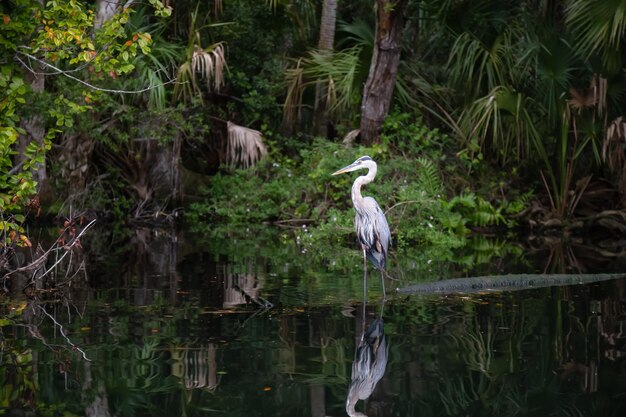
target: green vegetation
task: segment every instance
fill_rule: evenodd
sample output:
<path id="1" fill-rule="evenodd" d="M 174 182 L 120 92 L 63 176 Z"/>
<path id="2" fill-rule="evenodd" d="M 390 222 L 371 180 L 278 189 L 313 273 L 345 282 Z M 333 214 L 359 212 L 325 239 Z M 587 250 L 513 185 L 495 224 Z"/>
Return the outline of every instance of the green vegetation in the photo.
<path id="1" fill-rule="evenodd" d="M 455 247 L 461 245 L 463 237 L 469 233 L 469 227 L 506 226 L 513 222 L 504 217 L 522 209 L 523 203 L 511 204 L 504 200 L 496 202 L 497 206 L 474 194 L 465 194 L 449 199 L 455 192 L 442 179 L 456 171 L 458 176 L 466 168 L 461 161 L 450 155 L 451 139 L 444 134 L 406 123 L 410 116 L 406 114 L 394 114 L 388 118 L 380 145 L 371 148 L 356 146 L 348 148 L 326 140 L 317 140 L 305 148 L 294 158 L 273 157 L 251 169 L 218 174 L 212 177 L 207 187 L 201 191 L 208 196 L 202 202 L 192 203 L 186 217 L 195 230 L 202 230 L 204 224 L 225 223 L 239 225 L 269 223 L 293 228 L 303 244 L 318 247 L 353 239 L 353 213 L 350 197 L 350 189 L 355 176 L 331 177 L 330 173 L 363 155 L 371 155 L 379 164 L 378 178 L 364 189 L 365 194 L 374 196 L 380 202 L 390 222 L 395 246 L 400 248 L 406 245 L 429 245 Z"/>
<path id="2" fill-rule="evenodd" d="M 86 85 L 96 90 L 92 85 L 77 78 L 73 73 L 81 70 L 95 73 L 94 79 L 101 80 L 106 73 L 112 78 L 128 73 L 136 67 L 132 62 L 140 50 L 144 55 L 150 52 L 150 34 L 136 32 L 126 41 L 125 27 L 132 9 L 124 9 L 101 24 L 101 29 L 91 36 L 95 15 L 80 2 L 48 2 L 45 6 L 35 1 L 19 0 L 5 4 L 1 8 L 3 19 L 0 29 L 2 59 L 0 63 L 0 121 L 0 203 L 2 246 L 13 243 L 22 244 L 29 241 L 23 234 L 24 209 L 38 208 L 39 202 L 35 197 L 46 177 L 45 160 L 52 146 L 52 140 L 65 129 L 73 128 L 75 116 L 91 108 L 86 103 L 93 101 L 93 92 L 83 89 Z M 81 97 L 82 101 L 68 100 L 62 92 L 49 87 L 47 100 L 43 100 L 47 107 L 40 107 L 45 81 L 43 74 L 63 74 L 79 83 L 74 85 L 72 95 Z M 160 1 L 151 1 L 158 15 L 169 14 Z"/>
<path id="3" fill-rule="evenodd" d="M 217 411 L 231 415 L 297 415 L 314 395 L 334 396 L 331 415 L 342 415 L 357 327 L 352 308 L 362 294 L 362 256 L 355 248 L 350 187 L 357 174 L 333 177 L 329 174 L 366 154 L 377 160 L 380 174 L 362 193 L 375 197 L 387 214 L 392 233 L 388 280 L 417 282 L 478 273 L 623 269 L 621 247 L 582 240 L 594 234 L 622 238 L 626 227 L 626 70 L 626 9 L 624 0 L 341 0 L 208 0 L 5 0 L 0 3 L 0 355 L 0 413 L 55 415 L 204 415 Z M 394 299 L 384 313 L 392 349 L 388 371 L 404 375 L 388 381 L 400 396 L 394 414 L 521 414 L 544 407 L 548 414 L 583 415 L 623 398 L 614 348 L 620 332 L 616 308 L 597 307 L 620 305 L 620 281 L 614 285 L 560 289 L 517 295 Z M 511 244 L 513 234 L 531 231 L 533 240 Z M 378 280 L 371 280 L 366 297 L 376 299 Z M 389 30 L 387 42 L 381 42 L 381 30 Z"/>
<path id="4" fill-rule="evenodd" d="M 351 235 L 350 178 L 330 178 L 328 173 L 366 153 L 380 164 L 380 177 L 366 189 L 387 211 L 397 248 L 409 245 L 458 247 L 473 231 L 507 233 L 518 226 L 574 231 L 590 218 L 611 217 L 602 227 L 619 230 L 626 183 L 624 164 L 624 80 L 622 41 L 626 25 L 620 1 L 609 1 L 600 8 L 585 0 L 556 1 L 539 8 L 530 1 L 414 1 L 398 3 L 395 9 L 385 0 L 379 14 L 364 0 L 327 4 L 335 21 L 324 21 L 311 0 L 258 2 L 248 0 L 151 2 L 104 2 L 12 0 L 1 5 L 0 110 L 0 204 L 3 247 L 29 243 L 23 224 L 38 215 L 71 217 L 87 211 L 122 230 L 131 223 L 174 223 L 183 207 L 188 224 L 199 230 L 218 224 L 272 223 L 298 230 L 306 223 L 309 233 L 296 233 L 303 242 L 343 242 Z M 393 97 L 379 97 L 381 107 L 392 106 L 384 120 L 373 120 L 371 97 L 362 96 L 373 56 L 394 74 L 381 91 L 395 91 Z M 402 43 L 397 75 L 393 57 L 378 47 L 375 22 L 387 19 Z M 366 134 L 354 129 L 368 122 Z"/>

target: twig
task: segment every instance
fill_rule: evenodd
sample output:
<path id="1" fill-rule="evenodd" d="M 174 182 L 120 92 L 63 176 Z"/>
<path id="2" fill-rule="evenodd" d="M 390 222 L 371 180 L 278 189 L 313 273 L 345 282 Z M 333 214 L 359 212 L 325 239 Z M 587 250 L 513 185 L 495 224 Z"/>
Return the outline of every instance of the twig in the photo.
<path id="1" fill-rule="evenodd" d="M 39 269 L 47 260 L 48 256 L 52 251 L 57 249 L 56 243 L 52 246 L 38 258 L 29 264 L 22 267 L 16 269 L 5 274 L 5 278 L 15 273 L 20 272 L 26 272 L 35 269 Z M 85 226 L 81 231 L 73 240 L 67 248 L 70 249 L 74 246 L 80 237 L 95 223 L 96 219 L 94 219 Z M 39 279 L 42 278 L 50 272 L 67 254 L 68 250 L 64 254 L 64 255 L 55 262 L 53 266 L 46 271 Z"/>
<path id="2" fill-rule="evenodd" d="M 385 212 L 385 214 L 386 214 L 393 209 L 399 206 L 409 204 L 417 203 L 420 201 L 416 200 L 409 200 L 407 201 L 403 201 L 399 202 L 388 208 Z"/>
<path id="3" fill-rule="evenodd" d="M 17 53 L 25 56 L 37 62 L 46 67 L 53 69 L 55 72 L 50 75 L 57 74 L 63 75 L 92 89 L 99 91 L 124 94 L 138 94 L 169 84 L 173 83 L 177 80 L 170 80 L 159 85 L 146 87 L 146 88 L 138 90 L 122 90 L 101 88 L 80 79 L 57 67 L 23 51 L 17 51 Z M 32 73 L 35 73 L 27 64 L 18 57 L 15 58 Z"/>
<path id="4" fill-rule="evenodd" d="M 91 361 L 83 350 L 72 342 L 66 334 L 62 325 L 50 314 L 42 307 L 38 306 L 39 309 L 54 322 L 55 325 L 58 326 L 61 334 L 72 347 L 76 350 L 80 352 L 85 360 L 91 362 Z"/>
<path id="5" fill-rule="evenodd" d="M 297 223 L 301 223 L 306 222 L 310 223 L 316 221 L 313 219 L 301 219 L 295 218 L 297 219 L 292 219 L 278 220 L 271 222 L 274 224 Z"/>
<path id="6" fill-rule="evenodd" d="M 39 277 L 39 279 L 43 278 L 45 276 L 59 264 L 70 251 L 69 249 L 70 249 L 77 243 L 80 238 L 96 221 L 96 219 L 94 219 L 90 222 L 89 222 L 73 240 L 67 248 L 64 254 L 46 271 L 45 271 L 43 275 Z"/>
<path id="7" fill-rule="evenodd" d="M 22 167 L 26 161 L 26 158 L 18 163 L 9 171 L 9 175 L 11 176 L 17 173 Z"/>

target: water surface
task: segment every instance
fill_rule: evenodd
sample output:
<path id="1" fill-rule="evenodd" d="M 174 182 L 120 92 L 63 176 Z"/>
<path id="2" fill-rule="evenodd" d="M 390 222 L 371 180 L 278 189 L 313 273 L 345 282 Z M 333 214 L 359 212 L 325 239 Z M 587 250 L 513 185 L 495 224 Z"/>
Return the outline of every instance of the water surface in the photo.
<path id="1" fill-rule="evenodd" d="M 323 255 L 299 244 L 285 231 L 244 231 L 220 237 L 141 228 L 132 232 L 123 244 L 108 240 L 106 232 L 98 231 L 63 262 L 64 269 L 21 292 L 16 277 L 2 300 L 0 322 L 1 357 L 0 370 L 0 412 L 9 415 L 162 416 L 344 416 L 354 371 L 355 350 L 365 344 L 363 333 L 377 319 L 382 319 L 387 353 L 382 373 L 367 400 L 356 402 L 356 411 L 372 416 L 618 416 L 626 415 L 626 279 L 613 279 L 595 283 L 508 291 L 419 294 L 389 293 L 383 310 L 378 274 L 372 271 L 365 310 L 362 298 L 362 264 L 358 251 L 348 246 Z M 387 288 L 404 287 L 415 283 L 477 275 L 558 272 L 622 272 L 623 258 L 586 265 L 550 255 L 550 250 L 518 249 L 502 250 L 485 257 L 465 249 L 447 260 L 437 259 L 425 247 L 395 252 Z M 373 359 L 380 339 L 374 340 Z M 20 277 L 27 285 L 32 276 Z"/>

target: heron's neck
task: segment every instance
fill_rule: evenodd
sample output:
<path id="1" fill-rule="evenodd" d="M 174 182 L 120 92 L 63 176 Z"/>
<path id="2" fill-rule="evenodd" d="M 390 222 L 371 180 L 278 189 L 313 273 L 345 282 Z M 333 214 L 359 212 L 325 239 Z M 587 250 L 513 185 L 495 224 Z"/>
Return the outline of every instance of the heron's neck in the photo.
<path id="1" fill-rule="evenodd" d="M 367 417 L 367 415 L 362 413 L 355 410 L 356 402 L 356 401 L 353 403 L 349 403 L 346 408 L 346 413 L 347 411 L 348 416 L 353 417 Z"/>
<path id="2" fill-rule="evenodd" d="M 346 402 L 346 411 L 349 417 L 367 417 L 367 415 L 362 413 L 355 410 L 355 406 L 359 399 L 359 394 L 357 386 L 351 386 L 348 395 Z"/>
<path id="3" fill-rule="evenodd" d="M 355 207 L 361 207 L 363 198 L 361 192 L 361 186 L 367 184 L 373 181 L 375 177 L 377 172 L 377 168 L 376 164 L 371 164 L 368 168 L 368 172 L 365 176 L 360 176 L 354 181 L 351 194 L 353 203 Z"/>

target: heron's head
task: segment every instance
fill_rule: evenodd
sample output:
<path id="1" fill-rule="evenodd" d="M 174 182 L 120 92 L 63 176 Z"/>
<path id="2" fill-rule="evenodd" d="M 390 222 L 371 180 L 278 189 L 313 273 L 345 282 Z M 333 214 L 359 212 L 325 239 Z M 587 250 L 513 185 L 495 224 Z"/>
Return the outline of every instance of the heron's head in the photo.
<path id="1" fill-rule="evenodd" d="M 337 175 L 362 169 L 369 169 L 376 165 L 375 164 L 371 157 L 367 156 L 362 156 L 355 161 L 351 164 L 333 173 L 332 176 Z"/>

